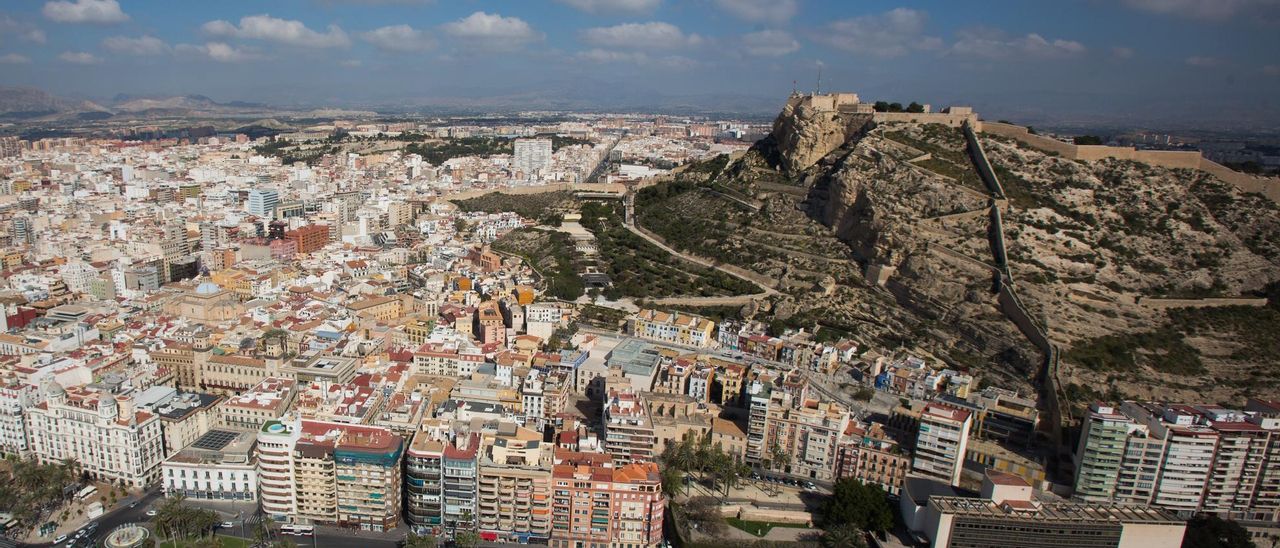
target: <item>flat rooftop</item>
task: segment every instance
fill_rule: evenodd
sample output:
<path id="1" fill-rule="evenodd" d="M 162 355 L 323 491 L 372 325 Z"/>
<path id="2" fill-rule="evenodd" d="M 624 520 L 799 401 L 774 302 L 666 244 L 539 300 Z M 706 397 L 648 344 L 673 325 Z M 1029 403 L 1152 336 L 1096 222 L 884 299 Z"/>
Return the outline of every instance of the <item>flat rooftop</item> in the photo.
<path id="1" fill-rule="evenodd" d="M 934 496 L 929 499 L 929 505 L 944 513 L 970 517 L 984 517 L 1000 519 L 1015 519 L 1047 523 L 1096 523 L 1180 524 L 1186 523 L 1165 510 L 1147 507 L 1112 504 L 1100 504 L 1068 502 L 1044 502 L 1031 506 L 1016 506 L 996 503 L 989 499 L 962 497 L 946 497 Z"/>

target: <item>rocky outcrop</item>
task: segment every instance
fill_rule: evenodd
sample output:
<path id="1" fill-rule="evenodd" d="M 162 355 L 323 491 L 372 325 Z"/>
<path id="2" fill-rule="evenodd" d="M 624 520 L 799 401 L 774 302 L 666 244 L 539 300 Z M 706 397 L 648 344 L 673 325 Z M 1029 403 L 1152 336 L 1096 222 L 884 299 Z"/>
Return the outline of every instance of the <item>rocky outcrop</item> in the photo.
<path id="1" fill-rule="evenodd" d="M 844 146 L 827 160 L 810 169 L 813 182 L 807 204 L 812 217 L 831 228 L 839 238 L 849 244 L 858 258 L 868 264 L 895 265 L 906 255 L 916 250 L 924 243 L 912 227 L 918 220 L 983 208 L 984 202 L 973 195 L 926 173 L 908 168 L 904 163 L 878 150 L 880 141 L 876 136 Z"/>
<path id="2" fill-rule="evenodd" d="M 814 107 L 805 101 L 791 100 L 775 120 L 771 137 L 773 164 L 794 175 L 807 169 L 836 149 L 857 138 L 872 125 L 872 115 L 848 113 Z"/>

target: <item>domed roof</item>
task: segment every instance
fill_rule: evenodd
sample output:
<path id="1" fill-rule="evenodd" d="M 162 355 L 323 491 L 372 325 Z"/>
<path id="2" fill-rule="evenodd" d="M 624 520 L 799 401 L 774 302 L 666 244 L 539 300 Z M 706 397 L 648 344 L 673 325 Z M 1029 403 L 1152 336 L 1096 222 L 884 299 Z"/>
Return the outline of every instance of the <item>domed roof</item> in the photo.
<path id="1" fill-rule="evenodd" d="M 204 282 L 197 287 L 195 293 L 201 295 L 210 295 L 218 293 L 222 289 L 217 284 L 210 282 Z"/>

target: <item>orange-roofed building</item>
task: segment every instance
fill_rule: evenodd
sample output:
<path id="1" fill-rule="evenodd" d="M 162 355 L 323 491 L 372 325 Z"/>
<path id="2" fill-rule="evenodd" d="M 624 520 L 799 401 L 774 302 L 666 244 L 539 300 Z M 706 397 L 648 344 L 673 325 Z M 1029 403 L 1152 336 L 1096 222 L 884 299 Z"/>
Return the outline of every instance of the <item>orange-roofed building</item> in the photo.
<path id="1" fill-rule="evenodd" d="M 575 548 L 581 546 L 620 546 L 653 547 L 663 543 L 662 529 L 665 500 L 661 490 L 661 478 L 658 465 L 651 462 L 627 464 L 616 468 L 607 462 L 608 456 L 593 459 L 587 454 L 557 451 L 552 475 L 553 523 L 550 546 L 554 548 Z"/>

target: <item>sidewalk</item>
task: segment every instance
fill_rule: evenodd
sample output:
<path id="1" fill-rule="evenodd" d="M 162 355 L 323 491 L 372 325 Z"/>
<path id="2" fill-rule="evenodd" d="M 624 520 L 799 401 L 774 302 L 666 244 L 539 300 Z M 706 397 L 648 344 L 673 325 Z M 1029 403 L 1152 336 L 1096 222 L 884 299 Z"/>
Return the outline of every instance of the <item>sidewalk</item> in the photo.
<path id="1" fill-rule="evenodd" d="M 822 535 L 822 530 L 818 529 L 782 527 L 774 527 L 763 537 L 758 537 L 730 525 L 726 524 L 726 530 L 724 536 L 714 537 L 694 530 L 693 535 L 696 540 L 722 540 L 726 539 L 741 540 L 751 542 L 762 540 L 777 542 L 797 542 L 818 535 Z"/>

